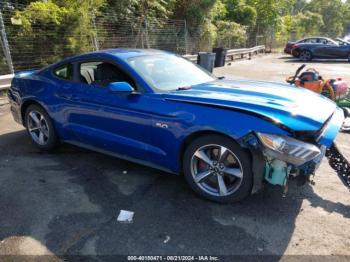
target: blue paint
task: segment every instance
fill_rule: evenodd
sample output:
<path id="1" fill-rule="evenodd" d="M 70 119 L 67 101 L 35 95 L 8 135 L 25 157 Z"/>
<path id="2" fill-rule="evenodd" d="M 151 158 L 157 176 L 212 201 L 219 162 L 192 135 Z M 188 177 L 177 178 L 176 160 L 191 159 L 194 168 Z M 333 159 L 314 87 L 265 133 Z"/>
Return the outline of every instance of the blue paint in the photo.
<path id="1" fill-rule="evenodd" d="M 304 89 L 271 82 L 234 80 L 217 80 L 193 86 L 189 89 L 177 91 L 157 92 L 128 64 L 128 59 L 137 56 L 150 56 L 154 55 L 175 56 L 172 54 L 155 50 L 140 50 L 115 49 L 90 53 L 72 57 L 38 71 L 31 71 L 16 74 L 9 95 L 14 118 L 21 123 L 21 108 L 28 101 L 35 101 L 44 107 L 52 119 L 56 130 L 61 140 L 77 144 L 144 162 L 178 174 L 181 170 L 182 146 L 187 137 L 198 132 L 218 132 L 237 140 L 254 131 L 264 133 L 294 136 L 296 131 L 317 132 L 329 117 L 334 114 L 318 143 L 329 147 L 337 134 L 342 122 L 340 111 L 334 103 L 324 97 Z M 70 81 L 63 80 L 53 76 L 52 70 L 61 65 L 99 59 L 112 62 L 128 73 L 140 88 L 140 92 L 111 93 L 107 88 L 93 88 L 80 82 L 75 78 Z M 122 89 L 126 89 L 125 84 Z"/>

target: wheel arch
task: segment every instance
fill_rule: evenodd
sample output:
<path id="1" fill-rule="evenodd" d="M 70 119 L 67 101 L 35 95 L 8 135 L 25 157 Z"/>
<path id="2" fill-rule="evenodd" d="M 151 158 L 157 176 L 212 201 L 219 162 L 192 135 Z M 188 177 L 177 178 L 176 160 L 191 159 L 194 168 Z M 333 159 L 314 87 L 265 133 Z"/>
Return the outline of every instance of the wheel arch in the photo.
<path id="1" fill-rule="evenodd" d="M 302 54 L 300 53 L 305 51 L 310 53 L 312 58 L 313 56 L 313 50 L 306 48 L 303 48 L 299 49 L 299 55 Z"/>
<path id="2" fill-rule="evenodd" d="M 33 99 L 28 99 L 24 101 L 21 106 L 21 116 L 23 125 L 25 125 L 25 116 L 26 110 L 27 110 L 29 106 L 34 105 L 40 106 L 42 108 L 47 112 L 46 108 L 40 103 L 37 100 Z"/>
<path id="3" fill-rule="evenodd" d="M 187 147 L 189 146 L 191 142 L 198 138 L 203 136 L 214 135 L 219 135 L 227 138 L 233 141 L 238 144 L 239 144 L 234 138 L 225 133 L 219 131 L 213 130 L 198 130 L 200 131 L 196 131 L 186 136 L 184 140 L 182 141 L 178 154 L 177 160 L 179 164 L 178 165 L 179 169 L 179 173 L 182 174 L 183 172 L 183 163 L 182 158 L 185 152 Z M 249 150 L 246 151 L 248 152 L 250 157 L 251 157 L 251 154 Z"/>

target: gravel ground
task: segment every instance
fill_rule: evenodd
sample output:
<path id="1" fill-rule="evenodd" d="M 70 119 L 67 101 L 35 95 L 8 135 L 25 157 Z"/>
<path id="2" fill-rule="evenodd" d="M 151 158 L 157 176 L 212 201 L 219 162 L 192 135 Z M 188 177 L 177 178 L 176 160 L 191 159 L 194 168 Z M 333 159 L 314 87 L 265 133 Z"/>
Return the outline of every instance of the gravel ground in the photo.
<path id="1" fill-rule="evenodd" d="M 40 153 L 30 141 L 23 128 L 13 121 L 7 105 L 0 103 L 0 255 L 38 255 L 49 254 L 52 261 L 67 255 L 125 255 L 129 254 L 148 255 L 174 255 L 185 254 L 208 255 L 274 255 L 278 257 L 285 255 L 328 255 L 350 255 L 350 194 L 325 160 L 314 178 L 315 185 L 296 186 L 291 180 L 289 193 L 283 198 L 281 188 L 267 186 L 264 191 L 235 205 L 221 205 L 203 200 L 194 195 L 185 183 L 183 178 L 107 156 L 67 145 L 62 145 L 55 154 Z M 215 70 L 217 75 L 222 75 L 280 81 L 294 72 L 299 63 L 281 55 L 268 55 L 250 60 L 238 61 L 229 66 Z M 310 64 L 326 75 L 342 75 L 350 82 L 350 64 L 339 62 L 317 62 Z M 116 217 L 120 209 L 135 211 L 133 224 L 118 224 Z M 350 160 L 349 134 L 340 134 L 336 140 Z"/>

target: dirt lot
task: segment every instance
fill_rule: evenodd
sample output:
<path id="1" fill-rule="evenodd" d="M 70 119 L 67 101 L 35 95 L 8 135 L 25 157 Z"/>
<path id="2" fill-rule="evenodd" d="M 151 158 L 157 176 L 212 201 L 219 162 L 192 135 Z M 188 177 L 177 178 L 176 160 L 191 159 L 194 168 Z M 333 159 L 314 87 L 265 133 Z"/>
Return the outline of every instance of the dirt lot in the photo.
<path id="1" fill-rule="evenodd" d="M 183 178 L 100 154 L 70 146 L 64 144 L 55 154 L 45 154 L 38 151 L 30 141 L 23 128 L 12 121 L 8 105 L 2 105 L 4 100 L 0 101 L 0 254 L 52 254 L 60 259 L 65 255 L 125 255 L 129 254 L 148 255 L 190 254 L 205 255 L 298 255 L 350 255 L 350 194 L 325 160 L 314 178 L 315 184 L 298 187 L 292 182 L 287 198 L 282 198 L 282 189 L 278 187 L 266 187 L 263 192 L 235 205 L 220 205 L 203 200 L 194 195 L 185 183 Z M 268 55 L 254 59 L 236 62 L 230 66 L 216 70 L 217 75 L 221 75 L 280 81 L 295 71 L 299 63 L 284 56 Z M 342 75 L 350 82 L 350 64 L 341 62 L 317 62 L 309 64 L 328 76 Z M 135 211 L 133 224 L 118 224 L 116 217 L 120 209 Z M 350 134 L 340 134 L 337 139 L 344 152 L 350 160 Z"/>

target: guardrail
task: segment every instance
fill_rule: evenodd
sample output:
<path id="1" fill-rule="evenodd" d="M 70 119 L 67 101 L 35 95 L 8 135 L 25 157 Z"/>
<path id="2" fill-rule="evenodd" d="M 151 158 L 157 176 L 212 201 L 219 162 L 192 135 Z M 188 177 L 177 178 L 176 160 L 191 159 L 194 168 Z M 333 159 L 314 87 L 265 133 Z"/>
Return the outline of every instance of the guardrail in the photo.
<path id="1" fill-rule="evenodd" d="M 183 55 L 183 57 L 191 61 L 192 62 L 197 63 L 198 55 L 196 54 L 197 55 L 193 55 L 185 54 L 187 55 Z"/>
<path id="2" fill-rule="evenodd" d="M 10 87 L 12 79 L 14 75 L 13 74 L 9 74 L 7 75 L 1 75 L 0 78 L 0 91 L 7 89 Z"/>
<path id="3" fill-rule="evenodd" d="M 248 58 L 250 58 L 254 55 L 256 55 L 259 53 L 265 53 L 265 46 L 263 45 L 259 46 L 258 46 L 250 48 L 235 49 L 231 49 L 227 50 L 226 58 L 226 62 L 233 61 L 238 58 L 242 59 L 248 56 Z"/>
<path id="4" fill-rule="evenodd" d="M 259 46 L 257 46 L 250 48 L 232 49 L 228 49 L 226 52 L 226 56 L 225 61 L 228 62 L 233 61 L 237 59 L 242 59 L 246 57 L 250 58 L 254 55 L 256 55 L 259 53 L 265 53 L 265 46 L 263 45 Z M 193 55 L 187 54 L 182 56 L 192 62 L 196 63 L 198 55 L 197 54 Z"/>

